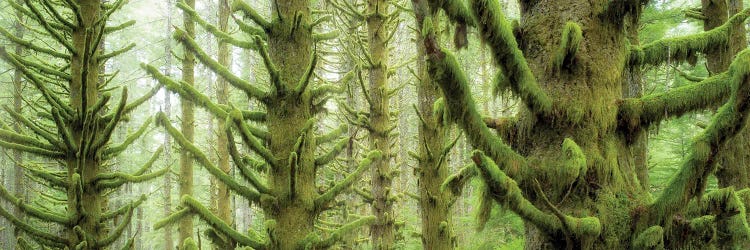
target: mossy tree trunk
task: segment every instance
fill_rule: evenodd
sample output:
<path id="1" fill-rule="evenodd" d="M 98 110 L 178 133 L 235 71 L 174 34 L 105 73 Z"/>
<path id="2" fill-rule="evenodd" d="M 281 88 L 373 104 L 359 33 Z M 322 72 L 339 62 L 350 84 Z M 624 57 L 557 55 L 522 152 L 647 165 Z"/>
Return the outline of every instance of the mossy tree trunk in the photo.
<path id="1" fill-rule="evenodd" d="M 371 148 L 382 152 L 384 157 L 375 162 L 370 172 L 371 177 L 372 209 L 373 214 L 377 221 L 370 226 L 373 249 L 392 249 L 395 242 L 395 215 L 393 211 L 392 183 L 395 171 L 391 169 L 391 137 L 392 125 L 390 113 L 390 93 L 388 85 L 388 72 L 389 52 L 388 39 L 391 31 L 389 21 L 389 2 L 384 0 L 367 0 L 367 24 L 369 47 L 369 56 L 372 60 L 369 70 L 369 93 L 366 97 L 369 101 L 370 107 L 369 137 Z"/>
<path id="2" fill-rule="evenodd" d="M 456 199 L 451 189 L 442 188 L 442 184 L 447 180 L 449 173 L 448 157 L 451 149 L 456 143 L 449 138 L 451 128 L 446 119 L 442 92 L 428 72 L 426 62 L 426 54 L 421 34 L 418 34 L 416 41 L 418 53 L 417 66 L 418 77 L 417 92 L 417 109 L 420 120 L 418 143 L 419 147 L 417 160 L 419 165 L 415 172 L 418 178 L 419 203 L 422 226 L 421 236 L 423 248 L 441 250 L 456 248 L 456 239 L 453 233 L 453 223 L 451 213 L 451 208 Z M 440 22 L 433 19 L 433 27 L 437 30 Z"/>
<path id="3" fill-rule="evenodd" d="M 720 187 L 728 187 L 732 186 L 736 189 L 740 189 L 750 187 L 750 130 L 744 128 L 736 137 L 731 139 L 722 150 L 728 152 L 719 158 L 719 167 L 716 174 Z M 743 49 L 747 46 L 746 31 L 743 24 L 733 26 L 730 41 L 724 45 L 712 50 L 707 53 L 707 67 L 710 72 L 723 72 L 729 69 L 732 58 Z M 743 11 L 743 1 L 739 0 L 711 1 L 704 0 L 702 3 L 702 13 L 704 17 L 704 29 L 708 31 L 718 27 L 724 23 L 729 17 Z"/>
<path id="4" fill-rule="evenodd" d="M 14 196 L 24 199 L 27 199 L 25 181 L 24 171 L 22 167 L 24 154 L 19 150 L 13 150 L 13 157 L 14 164 L 13 173 Z M 22 114 L 23 96 L 23 90 L 24 86 L 23 79 L 23 74 L 20 69 L 15 69 L 13 75 L 13 109 L 15 113 Z M 24 29 L 23 24 L 25 17 L 18 11 L 16 11 L 16 20 L 14 23 L 14 31 L 16 37 L 23 39 L 24 35 Z M 13 130 L 17 133 L 21 133 L 22 125 L 19 121 L 14 121 L 13 126 Z M 24 47 L 20 45 L 15 45 L 15 53 L 18 55 L 23 55 L 24 51 Z M 23 214 L 21 210 L 16 208 L 13 215 L 20 219 L 23 219 Z M 22 231 L 16 228 L 13 232 L 14 238 L 20 237 Z M 15 240 L 13 240 L 11 245 L 7 246 L 12 249 L 15 249 Z M 22 0 L 15 0 L 19 5 L 22 4 Z"/>
<path id="5" fill-rule="evenodd" d="M 722 189 L 703 195 L 704 202 L 695 202 L 705 189 L 708 176 L 716 171 L 716 161 L 722 153 L 719 149 L 744 126 L 750 109 L 750 49 L 741 52 L 731 65 L 729 71 L 695 84 L 675 89 L 669 93 L 622 99 L 625 68 L 643 64 L 659 65 L 667 61 L 681 61 L 728 42 L 730 26 L 745 21 L 750 11 L 745 10 L 720 27 L 709 32 L 664 40 L 640 46 L 628 44 L 626 30 L 621 26 L 627 16 L 640 15 L 641 6 L 648 1 L 559 1 L 545 0 L 521 1 L 520 32 L 514 33 L 496 1 L 472 0 L 470 6 L 464 8 L 461 1 L 442 1 L 429 7 L 424 1 L 414 0 L 417 19 L 425 38 L 430 72 L 446 94 L 446 102 L 451 118 L 463 128 L 476 151 L 472 157 L 492 199 L 525 219 L 527 249 L 555 249 L 562 248 L 603 249 L 702 248 L 706 247 L 747 248 L 749 230 L 742 198 L 749 190 Z M 497 82 L 499 88 L 511 90 L 525 105 L 522 111 L 497 129 L 497 136 L 491 132 L 480 115 L 469 90 L 468 81 L 452 53 L 442 48 L 430 26 L 432 19 L 429 13 L 443 9 L 457 23 L 474 20 L 502 73 Z M 661 196 L 653 200 L 641 183 L 630 149 L 634 137 L 646 127 L 665 119 L 726 102 L 704 132 L 696 138 L 692 152 Z"/>
<path id="6" fill-rule="evenodd" d="M 217 180 L 217 213 L 218 217 L 228 224 L 234 224 L 231 209 L 231 194 L 227 185 Z M 230 174 L 230 167 L 228 147 L 228 139 L 226 134 L 221 131 L 217 130 L 217 145 L 218 167 L 226 174 Z M 230 13 L 231 0 L 220 0 L 218 3 L 218 27 L 220 32 L 228 32 L 228 24 Z M 217 39 L 218 45 L 218 63 L 230 69 L 232 59 L 228 44 L 221 39 Z M 223 78 L 218 78 L 216 91 L 217 99 L 217 103 L 225 105 L 228 104 L 229 92 L 228 82 Z M 218 119 L 218 129 L 226 127 L 225 120 Z M 226 242 L 228 248 L 234 247 L 235 244 L 229 238 L 229 242 Z M 227 238 L 225 235 L 223 238 Z"/>
<path id="7" fill-rule="evenodd" d="M 248 246 L 258 249 L 321 249 L 329 247 L 338 241 L 345 232 L 372 222 L 375 218 L 363 217 L 328 233 L 322 238 L 314 226 L 318 215 L 322 212 L 332 208 L 337 196 L 348 189 L 380 154 L 373 152 L 358 167 L 343 180 L 331 187 L 317 187 L 316 173 L 335 159 L 343 150 L 348 139 L 344 138 L 329 151 L 318 154 L 316 149 L 338 139 L 345 129 L 337 129 L 330 134 L 314 135 L 317 116 L 322 111 L 328 96 L 340 88 L 322 83 L 314 75 L 318 59 L 314 46 L 315 42 L 331 35 L 316 34 L 309 0 L 280 0 L 273 3 L 271 22 L 261 15 L 245 2 L 234 0 L 232 6 L 234 10 L 243 13 L 253 24 L 238 19 L 234 19 L 244 33 L 251 35 L 254 41 L 246 41 L 221 31 L 198 16 L 194 9 L 185 4 L 177 4 L 181 9 L 192 16 L 205 30 L 235 46 L 259 52 L 269 75 L 268 85 L 258 85 L 242 79 L 205 53 L 185 31 L 178 30 L 174 37 L 181 43 L 205 65 L 246 94 L 248 98 L 259 101 L 265 109 L 260 111 L 240 110 L 231 105 L 227 106 L 217 104 L 188 84 L 175 82 L 161 74 L 153 66 L 143 65 L 149 73 L 171 90 L 205 108 L 219 119 L 226 119 L 225 129 L 228 140 L 227 146 L 233 162 L 248 185 L 239 183 L 209 160 L 205 153 L 190 142 L 160 114 L 160 122 L 172 137 L 204 167 L 234 192 L 252 202 L 260 205 L 266 218 L 265 237 L 261 237 L 252 230 L 249 235 L 238 232 L 190 196 L 183 196 L 182 201 L 184 208 L 156 225 L 157 229 L 194 213 L 207 222 L 213 230 L 230 238 L 240 246 Z M 260 158 L 240 154 L 233 140 L 233 133 L 239 133 L 243 143 Z M 256 127 L 255 121 L 261 123 L 265 128 Z M 261 177 L 264 172 L 265 182 Z"/>
<path id="8" fill-rule="evenodd" d="M 111 112 L 105 113 L 111 95 L 106 90 L 110 79 L 104 82 L 100 71 L 107 60 L 133 49 L 132 45 L 105 53 L 100 45 L 105 35 L 126 28 L 135 22 L 130 22 L 110 27 L 106 26 L 109 16 L 123 6 L 122 0 L 108 5 L 95 0 L 79 0 L 62 2 L 42 1 L 36 2 L 24 1 L 22 5 L 10 1 L 11 6 L 41 27 L 37 34 L 52 42 L 49 46 L 58 50 L 37 45 L 36 40 L 20 38 L 0 27 L 0 34 L 34 52 L 43 59 L 27 57 L 0 48 L 0 57 L 17 69 L 41 96 L 46 105 L 43 109 L 44 114 L 29 119 L 13 109 L 5 109 L 13 119 L 24 125 L 26 132 L 15 130 L 3 122 L 0 132 L 0 145 L 6 148 L 19 150 L 62 163 L 42 168 L 24 166 L 29 174 L 46 185 L 50 192 L 57 190 L 67 194 L 67 205 L 63 211 L 54 211 L 31 204 L 0 187 L 0 197 L 9 201 L 28 218 L 33 218 L 35 222 L 57 224 L 65 230 L 64 237 L 57 232 L 48 232 L 29 224 L 29 220 L 18 218 L 0 207 L 0 215 L 12 222 L 15 227 L 24 232 L 26 236 L 19 238 L 19 246 L 24 249 L 48 247 L 78 249 L 103 249 L 114 243 L 128 227 L 134 209 L 144 201 L 145 197 L 114 210 L 109 210 L 106 203 L 108 192 L 128 183 L 146 181 L 166 173 L 167 169 L 152 173 L 146 174 L 159 151 L 138 171 L 133 174 L 106 171 L 104 163 L 116 157 L 146 131 L 149 121 L 140 127 L 137 132 L 127 136 L 121 144 L 111 144 L 112 134 L 125 116 L 157 92 L 153 88 L 148 94 L 131 103 L 127 102 L 127 88 L 123 89 L 119 102 Z"/>
<path id="9" fill-rule="evenodd" d="M 194 178 L 193 173 L 193 157 L 185 150 L 180 151 L 180 158 L 179 163 L 180 167 L 179 176 L 179 192 L 180 196 L 192 195 Z M 181 115 L 180 117 L 181 131 L 189 143 L 194 142 L 195 118 L 194 105 L 192 100 L 184 98 L 180 100 Z M 194 68 L 195 70 L 195 56 L 186 49 L 182 57 L 182 81 L 193 87 L 195 83 Z M 180 222 L 178 227 L 179 235 L 178 242 L 182 243 L 188 238 L 192 237 L 194 229 L 192 217 L 183 217 Z M 183 12 L 183 27 L 186 35 L 192 39 L 195 39 L 195 23 L 191 15 L 187 12 Z M 195 0 L 184 0 L 184 4 L 193 9 L 195 8 Z"/>

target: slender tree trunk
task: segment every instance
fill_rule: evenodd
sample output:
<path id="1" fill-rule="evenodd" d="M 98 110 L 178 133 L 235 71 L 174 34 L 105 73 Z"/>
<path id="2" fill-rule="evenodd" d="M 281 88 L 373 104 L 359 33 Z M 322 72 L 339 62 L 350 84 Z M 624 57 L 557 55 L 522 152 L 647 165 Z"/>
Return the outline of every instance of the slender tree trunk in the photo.
<path id="1" fill-rule="evenodd" d="M 179 183 L 180 189 L 180 196 L 193 195 L 193 157 L 184 149 L 180 154 L 180 179 Z M 182 98 L 181 103 L 181 129 L 182 133 L 188 141 L 192 143 L 194 139 L 195 120 L 194 115 L 194 104 L 190 100 Z M 182 63 L 182 81 L 192 86 L 195 82 L 194 78 L 195 56 L 191 53 L 184 51 Z M 179 245 L 193 235 L 193 217 L 187 216 L 180 220 L 179 227 Z M 195 24 L 191 15 L 187 13 L 183 13 L 183 27 L 188 37 L 195 39 Z M 185 0 L 185 4 L 195 10 L 195 0 Z"/>
<path id="2" fill-rule="evenodd" d="M 218 133 L 217 144 L 218 166 L 223 172 L 229 174 L 231 169 L 230 168 L 228 146 L 228 139 L 226 134 L 222 130 L 226 125 L 224 120 L 218 118 Z M 228 187 L 223 182 L 217 182 L 218 187 L 217 208 L 217 213 L 218 217 L 228 224 L 233 225 L 234 223 L 232 219 L 230 193 Z M 228 24 L 230 13 L 231 0 L 218 0 L 218 26 L 220 31 L 228 32 Z M 218 62 L 223 65 L 231 69 L 231 62 L 232 58 L 230 49 L 227 43 L 222 41 L 222 39 L 218 39 Z M 227 104 L 229 95 L 228 82 L 223 78 L 219 77 L 217 80 L 217 100 L 219 104 Z M 234 243 L 229 242 L 232 247 Z"/>
<path id="3" fill-rule="evenodd" d="M 422 248 L 441 250 L 454 248 L 456 239 L 452 231 L 453 224 L 451 213 L 451 205 L 455 200 L 450 191 L 441 189 L 443 183 L 449 175 L 449 167 L 444 148 L 450 129 L 442 111 L 434 110 L 435 104 L 442 96 L 442 92 L 427 71 L 425 47 L 420 35 L 417 39 L 418 58 L 417 62 L 419 81 L 417 86 L 418 94 L 418 108 L 421 122 L 419 128 L 419 166 L 417 170 L 420 197 L 419 201 L 422 220 Z M 440 21 L 434 20 L 433 26 L 437 31 Z"/>
<path id="4" fill-rule="evenodd" d="M 16 197 L 27 199 L 26 191 L 28 188 L 24 186 L 25 184 L 25 180 L 24 171 L 21 165 L 23 164 L 23 152 L 14 149 L 13 153 L 14 169 L 14 183 L 13 185 Z M 23 85 L 23 76 L 20 69 L 16 69 L 13 74 L 13 108 L 16 113 L 22 114 L 22 109 L 23 101 L 22 97 Z M 23 23 L 25 19 L 21 12 L 16 11 L 16 21 L 14 25 L 15 33 L 15 37 L 23 38 L 24 34 L 24 30 Z M 21 125 L 19 121 L 15 121 L 13 125 L 14 132 L 21 133 Z M 16 44 L 15 51 L 16 55 L 23 55 L 24 50 L 22 46 Z M 23 220 L 24 216 L 20 209 L 16 208 L 13 214 L 18 218 Z M 17 238 L 21 236 L 21 231 L 15 228 L 13 231 L 14 238 Z M 9 246 L 10 250 L 15 248 L 15 240 L 11 240 Z M 22 0 L 16 0 L 17 3 L 22 4 Z"/>
<path id="5" fill-rule="evenodd" d="M 395 242 L 395 215 L 393 211 L 393 203 L 391 191 L 394 172 L 391 168 L 391 148 L 390 126 L 391 126 L 389 105 L 390 103 L 388 81 L 388 62 L 389 58 L 388 35 L 390 31 L 386 18 L 390 4 L 384 0 L 368 0 L 367 11 L 371 16 L 367 20 L 370 59 L 372 57 L 373 64 L 369 71 L 369 77 L 370 83 L 369 90 L 370 110 L 370 121 L 371 129 L 369 138 L 372 149 L 382 151 L 383 157 L 375 162 L 371 170 L 372 194 L 373 198 L 372 205 L 372 212 L 376 217 L 376 221 L 370 227 L 373 249 L 392 249 Z"/>
<path id="6" fill-rule="evenodd" d="M 163 212 L 165 217 L 172 213 L 172 173 L 167 173 L 164 177 L 164 185 L 163 189 L 164 201 Z M 165 63 L 164 72 L 165 76 L 170 77 L 172 76 L 172 39 L 166 39 L 165 44 Z M 163 161 L 162 161 L 165 166 L 171 166 L 172 162 L 171 147 L 171 136 L 165 136 L 163 141 L 164 147 L 164 153 L 162 157 Z M 164 227 L 164 244 L 165 250 L 175 250 L 173 236 L 172 227 Z M 167 12 L 166 34 L 171 34 L 172 30 L 172 21 L 173 5 L 172 0 L 166 0 Z M 164 104 L 163 111 L 167 117 L 171 117 L 171 93 L 165 90 L 161 90 L 164 92 Z M 138 209 L 138 221 L 139 233 L 142 216 L 140 208 Z M 139 246 L 141 241 L 136 241 Z"/>

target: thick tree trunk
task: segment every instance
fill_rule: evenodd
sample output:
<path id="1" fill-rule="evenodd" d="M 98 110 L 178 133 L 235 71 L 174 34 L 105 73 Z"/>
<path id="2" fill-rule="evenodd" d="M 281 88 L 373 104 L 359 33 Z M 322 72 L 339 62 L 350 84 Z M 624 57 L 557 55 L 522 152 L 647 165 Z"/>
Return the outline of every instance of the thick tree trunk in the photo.
<path id="1" fill-rule="evenodd" d="M 268 131 L 273 131 L 270 135 L 268 148 L 276 158 L 279 167 L 271 169 L 268 178 L 268 185 L 273 187 L 277 200 L 265 203 L 261 201 L 267 219 L 273 219 L 275 225 L 267 225 L 271 249 L 289 250 L 303 248 L 305 237 L 313 231 L 316 211 L 314 199 L 317 194 L 315 183 L 315 137 L 310 129 L 304 127 L 309 119 L 313 118 L 312 101 L 308 91 L 298 96 L 292 93 L 305 74 L 313 54 L 313 43 L 311 31 L 300 25 L 311 23 L 309 0 L 278 0 L 271 13 L 277 13 L 268 41 L 270 58 L 275 64 L 280 75 L 275 97 L 268 106 Z M 298 140 L 302 141 L 301 145 L 297 145 Z"/>
<path id="2" fill-rule="evenodd" d="M 736 137 L 731 139 L 723 150 L 729 152 L 719 159 L 719 167 L 716 174 L 720 187 L 728 187 L 732 186 L 737 190 L 748 187 L 750 187 L 750 129 L 744 128 Z M 722 47 L 714 50 L 707 54 L 707 65 L 710 72 L 722 72 L 728 70 L 732 59 L 743 49 L 747 47 L 746 31 L 743 24 L 734 26 L 729 43 Z M 743 10 L 743 0 L 710 1 L 702 0 L 702 9 L 703 13 L 707 18 L 704 23 L 704 30 L 711 30 L 724 23 L 719 23 L 738 13 Z"/>
<path id="3" fill-rule="evenodd" d="M 101 206 L 104 198 L 98 189 L 91 185 L 101 170 L 100 161 L 93 155 L 87 154 L 67 160 L 68 181 L 73 185 L 82 185 L 81 189 L 73 188 L 68 188 L 68 209 L 74 211 L 76 224 L 86 233 L 97 239 L 105 235 L 100 220 L 103 209 Z M 98 60 L 84 56 L 84 52 L 72 56 L 70 71 L 83 73 L 72 74 L 70 84 L 70 103 L 72 107 L 80 112 L 88 110 L 96 104 L 98 98 L 99 68 Z M 78 2 L 82 23 L 72 33 L 72 43 L 76 51 L 85 51 L 92 46 L 99 46 L 91 43 L 95 34 L 88 33 L 92 30 L 97 30 L 93 23 L 100 17 L 100 1 L 94 0 L 84 0 Z M 89 127 L 81 127 L 84 125 L 77 122 L 68 124 L 68 130 L 72 132 L 74 141 L 79 142 L 91 136 L 97 138 L 101 135 L 92 135 L 88 133 L 96 133 Z M 70 243 L 69 248 L 74 249 L 79 242 L 84 241 L 71 227 L 68 232 Z M 79 181 L 74 177 L 80 177 Z"/>
<path id="4" fill-rule="evenodd" d="M 193 195 L 193 157 L 184 149 L 180 154 L 180 173 L 179 190 L 180 196 Z M 181 129 L 182 133 L 188 141 L 192 143 L 194 139 L 195 120 L 194 115 L 194 105 L 191 100 L 183 98 L 180 103 L 181 105 Z M 193 54 L 186 51 L 183 55 L 182 66 L 182 81 L 192 86 L 195 82 L 194 78 L 195 58 Z M 181 244 L 188 238 L 193 236 L 193 217 L 186 216 L 180 220 L 179 227 L 179 244 Z M 188 37 L 195 39 L 195 24 L 191 15 L 187 13 L 183 13 L 183 27 Z M 185 4 L 195 10 L 195 0 L 185 0 Z"/>
<path id="5" fill-rule="evenodd" d="M 389 58 L 388 35 L 390 31 L 386 18 L 390 4 L 384 0 L 369 0 L 367 4 L 367 12 L 372 14 L 367 20 L 370 59 L 372 57 L 373 64 L 369 71 L 369 77 L 370 83 L 369 90 L 370 110 L 370 121 L 371 129 L 369 138 L 372 149 L 381 151 L 384 157 L 375 162 L 371 169 L 372 211 L 377 220 L 370 227 L 373 249 L 392 249 L 395 242 L 395 216 L 393 212 L 393 201 L 391 195 L 393 176 L 394 172 L 391 168 L 391 162 L 390 111 L 389 107 L 390 103 L 388 83 L 388 62 Z"/>

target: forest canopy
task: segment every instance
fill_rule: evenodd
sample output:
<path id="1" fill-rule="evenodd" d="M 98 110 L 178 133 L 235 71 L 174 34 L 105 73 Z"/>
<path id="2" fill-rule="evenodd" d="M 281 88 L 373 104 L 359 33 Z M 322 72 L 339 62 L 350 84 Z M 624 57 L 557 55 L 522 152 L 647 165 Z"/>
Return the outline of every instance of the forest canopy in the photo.
<path id="1" fill-rule="evenodd" d="M 741 0 L 211 0 L 8 0 L 0 2 L 0 149 L 0 249 L 598 249 L 750 249 L 750 128 L 750 51 L 747 38 L 750 8 Z"/>

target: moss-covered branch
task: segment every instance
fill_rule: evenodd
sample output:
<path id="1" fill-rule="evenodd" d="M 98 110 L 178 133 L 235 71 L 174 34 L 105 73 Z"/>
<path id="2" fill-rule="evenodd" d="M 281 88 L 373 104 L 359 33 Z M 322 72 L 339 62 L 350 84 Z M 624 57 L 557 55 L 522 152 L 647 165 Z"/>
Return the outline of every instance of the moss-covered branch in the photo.
<path id="1" fill-rule="evenodd" d="M 5 37 L 12 42 L 22 46 L 25 48 L 45 54 L 58 58 L 66 60 L 70 60 L 70 54 L 62 53 L 50 48 L 45 48 L 34 44 L 30 41 L 24 40 L 20 38 L 15 36 L 4 28 L 0 27 L 0 35 Z"/>
<path id="2" fill-rule="evenodd" d="M 136 24 L 136 22 L 135 20 L 131 20 L 121 24 L 113 26 L 109 26 L 105 27 L 104 31 L 105 35 L 117 32 L 121 30 L 123 30 L 132 26 Z"/>
<path id="3" fill-rule="evenodd" d="M 118 56 L 131 50 L 137 45 L 134 43 L 132 43 L 124 47 L 105 54 L 99 55 L 98 54 L 97 59 L 100 63 L 104 63 L 107 60 L 114 57 Z"/>
<path id="4" fill-rule="evenodd" d="M 228 124 L 233 124 L 235 128 L 237 128 L 240 135 L 243 141 L 251 150 L 259 155 L 270 165 L 274 167 L 278 167 L 278 163 L 273 153 L 269 149 L 264 146 L 264 143 L 262 143 L 253 136 L 254 134 L 250 130 L 248 125 L 244 121 L 242 117 L 242 113 L 238 110 L 233 110 L 229 115 L 227 120 Z"/>
<path id="5" fill-rule="evenodd" d="M 118 225 L 114 229 L 111 233 L 97 240 L 93 247 L 96 249 L 103 248 L 108 246 L 115 242 L 122 234 L 131 222 L 133 213 L 135 207 L 131 204 L 126 215 Z"/>
<path id="6" fill-rule="evenodd" d="M 347 132 L 349 128 L 347 124 L 343 124 L 336 129 L 326 134 L 322 135 L 316 137 L 316 144 L 321 145 L 332 141 L 339 138 L 345 133 Z"/>
<path id="7" fill-rule="evenodd" d="M 28 234 L 33 237 L 37 237 L 56 244 L 59 247 L 63 247 L 68 244 L 68 240 L 64 238 L 39 230 L 37 228 L 22 221 L 8 212 L 4 207 L 0 206 L 0 216 L 6 218 L 10 223 L 14 225 L 16 229 L 20 230 Z"/>
<path id="8" fill-rule="evenodd" d="M 254 239 L 239 233 L 221 219 L 209 211 L 209 209 L 200 204 L 200 202 L 189 196 L 182 196 L 182 204 L 189 208 L 192 212 L 196 214 L 211 227 L 229 237 L 240 245 L 249 246 L 255 249 L 265 249 L 266 243 L 261 239 Z"/>
<path id="9" fill-rule="evenodd" d="M 480 151 L 474 151 L 472 158 L 480 172 L 487 185 L 488 191 L 494 200 L 510 209 L 522 218 L 538 227 L 547 233 L 552 234 L 562 233 L 562 229 L 568 231 L 578 237 L 597 237 L 601 232 L 602 228 L 598 218 L 594 217 L 575 218 L 567 215 L 557 216 L 545 212 L 539 209 L 524 197 L 522 192 L 514 180 L 509 177 L 495 165 L 492 159 L 486 156 Z"/>
<path id="10" fill-rule="evenodd" d="M 136 208 L 139 206 L 147 199 L 145 194 L 140 196 L 139 199 L 130 202 L 130 203 L 115 210 L 102 214 L 100 221 L 104 222 L 115 218 L 115 217 L 123 215 L 131 210 Z"/>
<path id="11" fill-rule="evenodd" d="M 227 137 L 227 141 L 228 149 L 230 156 L 244 178 L 246 180 L 252 185 L 261 193 L 266 194 L 270 194 L 271 190 L 257 177 L 255 173 L 252 172 L 250 167 L 249 167 L 241 156 L 235 144 L 233 135 L 229 126 L 226 126 L 225 131 Z"/>
<path id="12" fill-rule="evenodd" d="M 349 137 L 345 137 L 340 139 L 329 151 L 317 157 L 316 156 L 315 162 L 316 166 L 322 166 L 327 164 L 334 160 L 343 150 L 348 144 L 350 138 Z"/>
<path id="13" fill-rule="evenodd" d="M 651 219 L 653 223 L 662 223 L 686 207 L 691 199 L 702 194 L 707 184 L 708 176 L 717 170 L 715 159 L 720 152 L 720 148 L 728 139 L 733 137 L 747 122 L 748 113 L 750 113 L 750 96 L 750 48 L 739 53 L 735 61 L 731 64 L 729 72 L 732 95 L 728 102 L 720 108 L 707 128 L 698 136 L 694 140 L 690 154 L 683 164 L 678 173 L 672 178 L 664 192 L 650 206 Z"/>
<path id="14" fill-rule="evenodd" d="M 330 232 L 328 237 L 313 244 L 313 249 L 325 249 L 329 248 L 338 241 L 342 239 L 345 234 L 350 233 L 354 230 L 360 227 L 371 224 L 377 219 L 373 216 L 366 216 L 368 217 L 363 217 L 345 225 L 344 225 L 337 229 Z"/>
<path id="15" fill-rule="evenodd" d="M 45 211 L 34 206 L 26 204 L 23 200 L 18 198 L 14 196 L 7 191 L 3 185 L 0 185 L 0 197 L 8 201 L 13 204 L 25 214 L 41 220 L 47 222 L 52 222 L 57 223 L 62 225 L 66 225 L 70 223 L 70 219 L 66 216 L 61 214 L 57 214 L 52 212 Z"/>
<path id="16" fill-rule="evenodd" d="M 731 18 L 723 25 L 706 32 L 679 37 L 661 39 L 639 47 L 632 47 L 630 52 L 629 61 L 630 65 L 642 65 L 646 64 L 653 65 L 658 65 L 670 61 L 681 61 L 685 60 L 699 52 L 706 52 L 713 48 L 726 45 L 729 41 L 734 26 L 743 22 L 750 16 L 750 9 L 746 9 Z"/>
<path id="17" fill-rule="evenodd" d="M 200 47 L 193 39 L 186 35 L 184 31 L 176 29 L 174 37 L 196 56 L 196 58 L 213 71 L 225 79 L 230 84 L 245 92 L 248 96 L 248 97 L 263 101 L 268 97 L 268 93 L 254 86 L 250 83 L 233 74 L 230 70 L 212 58 L 204 51 Z"/>
<path id="18" fill-rule="evenodd" d="M 152 121 L 152 119 L 150 116 L 140 127 L 137 131 L 127 136 L 125 140 L 121 143 L 117 145 L 107 148 L 103 151 L 102 156 L 105 159 L 109 159 L 116 156 L 125 151 L 131 144 L 135 142 L 135 140 L 141 137 L 145 132 L 150 125 Z"/>
<path id="19" fill-rule="evenodd" d="M 487 127 L 484 120 L 478 112 L 468 84 L 468 79 L 464 74 L 454 56 L 449 52 L 441 50 L 436 50 L 429 53 L 430 59 L 429 70 L 434 79 L 441 87 L 446 95 L 446 102 L 451 118 L 458 120 L 460 125 L 465 132 L 472 146 L 485 152 L 500 165 L 501 170 L 506 171 L 510 169 L 522 169 L 526 167 L 526 161 L 524 157 L 515 152 Z M 507 173 L 513 178 L 516 173 L 512 172 Z"/>
<path id="20" fill-rule="evenodd" d="M 270 30 L 271 24 L 256 12 L 254 8 L 253 8 L 242 0 L 237 0 L 232 2 L 232 10 L 236 12 L 237 11 L 243 12 L 245 16 L 249 18 L 259 26 L 265 30 Z"/>
<path id="21" fill-rule="evenodd" d="M 530 110 L 540 113 L 545 113 L 551 110 L 552 102 L 550 99 L 538 85 L 535 77 L 530 69 L 524 56 L 519 47 L 513 32 L 513 28 L 506 20 L 498 1 L 486 0 L 472 0 L 471 5 L 475 15 L 478 20 L 478 25 L 484 41 L 489 45 L 492 50 L 496 64 L 501 68 L 509 80 L 511 89 L 514 93 L 520 97 Z"/>
<path id="22" fill-rule="evenodd" d="M 315 206 L 318 210 L 322 208 L 332 201 L 342 192 L 352 185 L 359 177 L 365 170 L 369 169 L 370 164 L 381 157 L 381 151 L 371 151 L 366 158 L 362 160 L 359 164 L 358 168 L 344 179 L 321 195 L 315 199 Z"/>
<path id="23" fill-rule="evenodd" d="M 227 110 L 211 101 L 211 100 L 208 96 L 204 95 L 193 87 L 183 82 L 179 83 L 161 73 L 158 69 L 151 65 L 143 64 L 140 66 L 145 69 L 148 73 L 168 89 L 180 95 L 181 98 L 189 99 L 198 105 L 204 108 L 218 118 L 223 119 L 228 115 Z"/>
<path id="24" fill-rule="evenodd" d="M 183 149 L 188 151 L 206 170 L 222 182 L 227 185 L 227 187 L 251 201 L 259 201 L 260 195 L 257 191 L 249 188 L 239 183 L 232 177 L 225 173 L 211 162 L 203 152 L 185 138 L 177 129 L 173 127 L 164 113 L 159 113 L 157 118 L 158 122 L 157 123 L 165 128 L 170 135 Z"/>
<path id="25" fill-rule="evenodd" d="M 687 113 L 696 111 L 716 106 L 727 99 L 731 92 L 731 86 L 732 76 L 727 72 L 707 78 L 701 82 L 679 87 L 665 93 L 654 94 L 645 96 L 640 98 L 631 98 L 623 100 L 620 104 L 619 111 L 619 115 L 620 125 L 625 127 L 632 131 L 642 128 L 669 118 L 683 115 Z"/>
<path id="26" fill-rule="evenodd" d="M 128 174 L 120 172 L 106 173 L 97 174 L 93 182 L 96 188 L 100 189 L 107 188 L 115 188 L 127 183 L 133 183 L 144 182 L 164 175 L 169 172 L 170 168 L 169 166 L 149 174 L 145 174 L 146 171 L 151 168 L 163 150 L 161 146 L 144 165 L 139 170 L 132 174 Z"/>
<path id="27" fill-rule="evenodd" d="M 192 17 L 192 19 L 207 31 L 218 38 L 223 42 L 225 42 L 241 48 L 255 50 L 257 48 L 253 42 L 243 41 L 234 37 L 230 34 L 221 31 L 215 26 L 203 19 L 197 12 L 182 1 L 177 3 L 177 7 L 181 9 Z"/>

